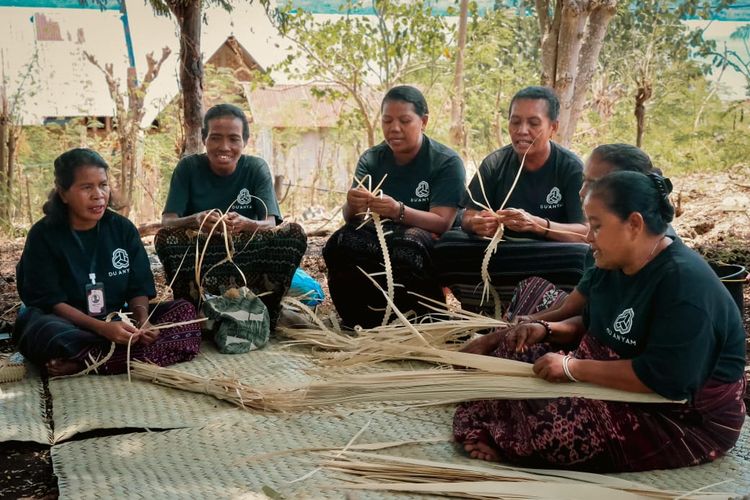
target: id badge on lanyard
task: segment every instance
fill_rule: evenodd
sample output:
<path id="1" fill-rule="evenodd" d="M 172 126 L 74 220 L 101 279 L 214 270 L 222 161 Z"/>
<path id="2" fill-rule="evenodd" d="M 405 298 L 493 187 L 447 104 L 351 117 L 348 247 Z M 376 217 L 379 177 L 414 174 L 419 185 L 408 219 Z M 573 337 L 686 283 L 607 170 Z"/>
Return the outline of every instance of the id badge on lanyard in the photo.
<path id="1" fill-rule="evenodd" d="M 103 283 L 99 282 L 96 282 L 96 277 L 94 273 L 90 273 L 88 278 L 92 281 L 86 285 L 85 289 L 86 293 L 88 314 L 92 316 L 98 316 L 106 314 L 106 303 Z"/>
<path id="2" fill-rule="evenodd" d="M 91 259 L 90 267 L 88 277 L 90 282 L 85 285 L 85 291 L 88 316 L 100 316 L 106 314 L 106 299 L 104 290 L 104 286 L 102 282 L 97 282 L 95 270 L 98 250 L 98 245 L 99 227 L 97 222 L 97 240 L 93 255 Z M 81 240 L 75 232 L 71 231 L 81 251 L 85 257 L 89 257 Z"/>

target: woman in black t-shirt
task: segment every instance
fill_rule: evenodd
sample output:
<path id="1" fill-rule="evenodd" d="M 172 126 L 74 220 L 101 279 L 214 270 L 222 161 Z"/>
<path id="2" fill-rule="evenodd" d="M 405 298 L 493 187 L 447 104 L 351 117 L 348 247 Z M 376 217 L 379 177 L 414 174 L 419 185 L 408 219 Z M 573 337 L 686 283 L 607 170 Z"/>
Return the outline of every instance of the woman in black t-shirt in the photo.
<path id="1" fill-rule="evenodd" d="M 150 314 L 149 298 L 156 295 L 148 258 L 136 228 L 129 220 L 109 209 L 110 197 L 107 163 L 94 150 L 78 148 L 60 155 L 54 162 L 55 187 L 44 207 L 45 216 L 31 228 L 17 269 L 17 288 L 24 305 L 19 313 L 13 334 L 22 354 L 54 376 L 71 374 L 106 359 L 96 372 L 107 374 L 125 372 L 127 345 L 131 345 L 131 358 L 164 365 L 192 359 L 200 349 L 200 330 L 197 324 L 160 329 L 153 326 L 162 323 L 175 323 L 195 319 L 195 308 L 186 301 L 165 302 Z M 119 311 L 129 312 L 131 321 L 106 321 L 107 314 Z"/>
<path id="2" fill-rule="evenodd" d="M 435 276 L 432 260 L 433 235 L 440 235 L 452 226 L 464 188 L 465 173 L 462 161 L 456 152 L 423 134 L 429 117 L 426 100 L 418 89 L 408 86 L 397 86 L 388 91 L 381 105 L 384 142 L 369 149 L 359 159 L 352 188 L 348 191 L 343 213 L 346 225 L 331 236 L 323 251 L 328 271 L 328 283 L 332 299 L 344 324 L 350 328 L 358 325 L 367 328 L 382 324 L 386 302 L 383 296 L 357 267 L 371 273 L 382 273 L 384 266 L 383 252 L 372 223 L 361 226 L 365 212 L 377 213 L 385 223 L 386 240 L 396 282 L 395 303 L 402 312 L 424 313 L 429 310 L 418 303 L 421 299 L 407 292 L 412 291 L 444 303 L 444 296 Z M 375 279 L 386 289 L 386 281 L 381 275 Z M 381 184 L 382 194 L 369 192 Z M 363 187 L 358 187 L 359 181 L 363 181 Z"/>
<path id="3" fill-rule="evenodd" d="M 597 266 L 588 270 L 577 288 L 585 299 L 584 314 L 555 322 L 536 321 L 485 336 L 465 349 L 472 352 L 494 351 L 493 355 L 533 362 L 536 375 L 550 382 L 568 383 L 585 382 L 627 391 L 658 394 L 668 399 L 687 402 L 655 405 L 635 404 L 571 398 L 546 400 L 484 401 L 462 404 L 454 417 L 454 435 L 473 457 L 537 467 L 552 466 L 608 472 L 681 467 L 711 461 L 727 452 L 736 443 L 745 417 L 744 395 L 745 336 L 739 312 L 730 295 L 705 261 L 681 242 L 664 236 L 675 211 L 667 198 L 672 184 L 658 175 L 618 171 L 593 183 L 583 205 L 591 228 L 588 237 Z"/>

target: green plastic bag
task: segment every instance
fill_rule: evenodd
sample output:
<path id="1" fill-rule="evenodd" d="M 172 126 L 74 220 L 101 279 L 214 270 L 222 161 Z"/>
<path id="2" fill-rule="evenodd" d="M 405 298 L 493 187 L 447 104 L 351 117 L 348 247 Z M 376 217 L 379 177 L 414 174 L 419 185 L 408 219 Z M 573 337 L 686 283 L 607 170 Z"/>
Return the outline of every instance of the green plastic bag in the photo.
<path id="1" fill-rule="evenodd" d="M 204 304 L 203 311 L 206 317 L 213 322 L 214 339 L 221 353 L 228 354 L 238 354 L 261 348 L 267 344 L 270 336 L 270 319 L 268 311 L 264 303 L 245 286 L 240 289 L 231 289 L 222 296 L 213 296 L 206 299 Z"/>

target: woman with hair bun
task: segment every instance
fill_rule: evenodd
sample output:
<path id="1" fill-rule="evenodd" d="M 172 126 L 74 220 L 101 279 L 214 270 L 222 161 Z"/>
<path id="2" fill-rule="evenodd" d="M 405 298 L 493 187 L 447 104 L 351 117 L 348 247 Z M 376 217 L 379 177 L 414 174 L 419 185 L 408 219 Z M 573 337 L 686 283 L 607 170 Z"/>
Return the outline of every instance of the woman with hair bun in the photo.
<path id="1" fill-rule="evenodd" d="M 592 183 L 583 203 L 590 229 L 587 239 L 593 251 L 596 266 L 587 270 L 577 288 L 585 299 L 584 314 L 553 322 L 534 321 L 522 336 L 515 330 L 494 332 L 475 342 L 483 343 L 482 350 L 494 342 L 494 355 L 533 363 L 534 374 L 548 381 L 562 383 L 584 382 L 627 391 L 658 394 L 670 400 L 687 400 L 683 403 L 638 404 L 570 398 L 506 401 L 479 401 L 459 405 L 454 420 L 454 435 L 472 457 L 535 467 L 559 467 L 606 472 L 631 471 L 689 466 L 711 461 L 725 454 L 737 441 L 745 416 L 745 336 L 740 314 L 728 291 L 700 255 L 664 234 L 675 213 L 668 197 L 672 187 L 668 180 L 654 173 L 615 172 Z"/>
<path id="2" fill-rule="evenodd" d="M 90 149 L 76 148 L 63 153 L 54 162 L 55 187 L 43 209 L 45 216 L 30 229 L 17 270 L 17 288 L 24 305 L 19 313 L 13 334 L 22 354 L 53 376 L 72 374 L 107 355 L 113 342 L 117 345 L 114 353 L 96 372 L 106 374 L 125 372 L 128 343 L 132 359 L 145 360 L 162 366 L 191 359 L 199 352 L 201 336 L 197 323 L 157 330 L 153 325 L 161 323 L 177 323 L 195 319 L 195 308 L 186 301 L 163 302 L 153 313 L 148 300 L 156 295 L 148 258 L 136 228 L 128 219 L 109 209 L 111 199 L 107 164 L 99 154 Z M 107 314 L 118 311 L 130 312 L 133 325 L 118 320 L 105 321 Z"/>

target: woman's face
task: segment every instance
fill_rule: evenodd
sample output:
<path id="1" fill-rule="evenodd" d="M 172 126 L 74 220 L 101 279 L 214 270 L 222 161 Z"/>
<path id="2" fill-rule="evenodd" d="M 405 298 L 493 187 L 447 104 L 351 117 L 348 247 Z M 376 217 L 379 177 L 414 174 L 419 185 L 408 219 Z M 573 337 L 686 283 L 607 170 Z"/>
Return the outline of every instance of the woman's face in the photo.
<path id="1" fill-rule="evenodd" d="M 208 121 L 208 129 L 205 144 L 210 166 L 213 172 L 218 175 L 229 175 L 233 173 L 242 154 L 245 144 L 243 137 L 243 124 L 241 119 L 233 116 L 222 116 Z"/>
<path id="2" fill-rule="evenodd" d="M 381 122 L 383 134 L 386 142 L 396 156 L 406 157 L 417 154 L 421 146 L 422 134 L 426 126 L 428 119 L 427 115 L 420 117 L 415 111 L 413 104 L 405 101 L 386 101 L 383 106 Z"/>
<path id="3" fill-rule="evenodd" d="M 602 161 L 595 155 L 591 155 L 584 166 L 583 175 L 583 183 L 579 192 L 579 196 L 582 202 L 588 194 L 592 183 L 607 175 L 615 170 L 611 164 Z"/>
<path id="4" fill-rule="evenodd" d="M 103 216 L 110 200 L 110 187 L 108 181 L 107 171 L 103 168 L 97 166 L 86 165 L 76 168 L 72 185 L 66 190 L 58 189 L 59 195 L 68 208 L 68 218 L 71 228 L 78 230 L 92 229 Z"/>
<path id="5" fill-rule="evenodd" d="M 621 220 L 618 216 L 611 212 L 599 196 L 589 196 L 584 199 L 584 209 L 589 225 L 589 231 L 587 235 L 587 241 L 591 246 L 597 267 L 604 269 L 620 269 L 629 264 L 633 254 L 634 234 L 630 222 Z"/>

